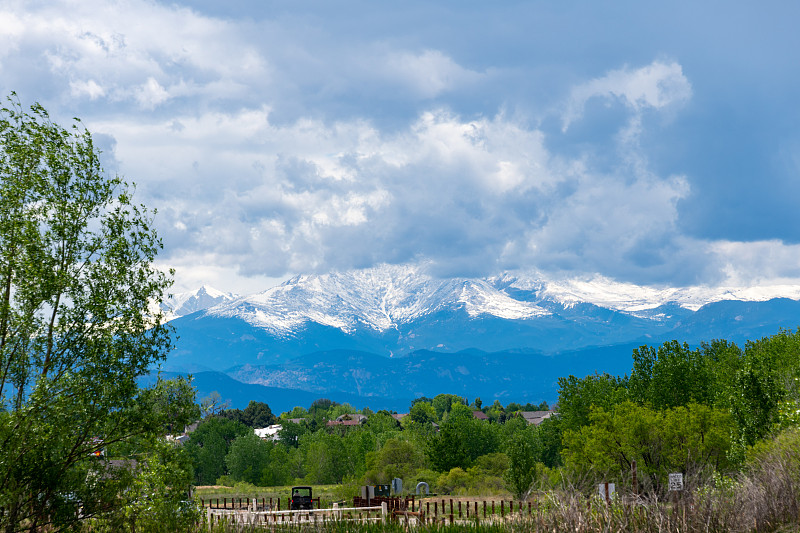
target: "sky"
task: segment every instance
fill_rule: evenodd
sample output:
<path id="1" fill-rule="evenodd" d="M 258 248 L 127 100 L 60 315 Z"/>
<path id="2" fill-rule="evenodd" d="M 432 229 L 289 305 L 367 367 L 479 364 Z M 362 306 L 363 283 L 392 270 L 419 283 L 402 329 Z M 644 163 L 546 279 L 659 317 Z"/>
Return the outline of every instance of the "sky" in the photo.
<path id="1" fill-rule="evenodd" d="M 176 269 L 176 291 L 206 285 L 243 294 L 256 292 L 290 276 L 391 264 L 425 264 L 435 275 L 479 277 L 517 270 L 564 278 L 595 276 L 652 286 L 800 284 L 800 84 L 800 3 L 789 1 L 505 1 L 293 1 L 3 0 L 0 4 L 0 96 L 16 92 L 24 106 L 39 101 L 62 126 L 79 116 L 100 147 L 105 170 L 136 184 L 136 200 L 158 211 L 155 222 L 164 244 L 158 267 Z"/>

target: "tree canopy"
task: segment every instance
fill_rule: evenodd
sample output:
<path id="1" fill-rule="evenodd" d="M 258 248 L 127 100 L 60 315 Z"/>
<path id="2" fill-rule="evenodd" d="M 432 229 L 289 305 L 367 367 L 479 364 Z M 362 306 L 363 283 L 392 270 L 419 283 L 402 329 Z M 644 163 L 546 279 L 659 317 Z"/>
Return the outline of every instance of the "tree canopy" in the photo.
<path id="1" fill-rule="evenodd" d="M 152 265 L 161 244 L 152 225 L 154 212 L 133 202 L 133 188 L 120 178 L 103 172 L 91 134 L 76 120 L 68 130 L 52 122 L 46 110 L 36 103 L 26 112 L 13 94 L 0 112 L 0 506 L 5 507 L 0 522 L 6 532 L 52 525 L 61 526 L 77 520 L 76 500 L 82 501 L 87 513 L 105 514 L 128 484 L 121 473 L 113 483 L 103 460 L 95 457 L 95 452 L 128 446 L 152 447 L 147 444 L 176 426 L 181 430 L 195 413 L 193 394 L 182 394 L 180 384 L 161 383 L 153 389 L 140 389 L 137 383 L 171 348 L 169 331 L 157 310 L 171 279 Z M 87 477 L 105 481 L 87 484 Z"/>

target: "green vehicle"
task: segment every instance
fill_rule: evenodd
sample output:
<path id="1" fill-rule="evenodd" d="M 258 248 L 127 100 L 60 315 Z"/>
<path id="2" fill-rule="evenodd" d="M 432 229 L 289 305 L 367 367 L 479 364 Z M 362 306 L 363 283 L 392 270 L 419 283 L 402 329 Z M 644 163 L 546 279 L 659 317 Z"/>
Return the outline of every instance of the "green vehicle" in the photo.
<path id="1" fill-rule="evenodd" d="M 308 486 L 298 486 L 292 488 L 291 494 L 290 505 L 290 510 L 311 510 L 313 507 L 312 492 L 312 488 Z"/>

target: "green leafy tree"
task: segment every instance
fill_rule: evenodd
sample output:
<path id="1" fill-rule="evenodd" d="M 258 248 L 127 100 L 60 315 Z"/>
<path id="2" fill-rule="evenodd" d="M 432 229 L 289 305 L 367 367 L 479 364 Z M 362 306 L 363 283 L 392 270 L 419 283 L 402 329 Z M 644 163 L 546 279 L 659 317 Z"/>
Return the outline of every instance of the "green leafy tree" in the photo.
<path id="1" fill-rule="evenodd" d="M 451 394 L 439 394 L 433 398 L 432 403 L 437 415 L 437 420 L 443 420 L 444 416 L 449 413 L 454 404 L 467 405 L 463 397 Z"/>
<path id="2" fill-rule="evenodd" d="M 427 455 L 435 471 L 442 472 L 448 472 L 452 469 L 458 467 L 466 471 L 479 456 L 499 451 L 500 443 L 500 426 L 473 418 L 472 411 L 464 404 L 454 404 L 446 419 L 440 426 L 440 431 L 431 437 L 428 441 Z"/>
<path id="3" fill-rule="evenodd" d="M 781 410 L 798 398 L 798 382 L 795 378 L 800 378 L 800 330 L 793 332 L 784 330 L 776 335 L 747 343 L 740 366 L 736 371 L 727 392 L 730 407 L 737 424 L 741 454 L 744 446 L 749 446 L 768 435 L 781 421 Z"/>
<path id="4" fill-rule="evenodd" d="M 343 440 L 339 435 L 330 434 L 323 430 L 304 435 L 300 439 L 300 449 L 303 459 L 307 482 L 318 484 L 340 483 L 347 473 L 348 459 Z"/>
<path id="5" fill-rule="evenodd" d="M 297 448 L 299 445 L 300 436 L 310 432 L 307 424 L 303 423 L 299 424 L 286 420 L 281 422 L 281 428 L 278 433 L 279 442 L 285 446 Z"/>
<path id="6" fill-rule="evenodd" d="M 229 474 L 235 481 L 242 481 L 256 485 L 260 483 L 263 471 L 269 466 L 270 458 L 271 444 L 264 441 L 252 432 L 249 432 L 236 438 L 231 444 L 228 452 L 224 459 Z"/>
<path id="7" fill-rule="evenodd" d="M 366 458 L 368 454 L 378 449 L 378 440 L 376 434 L 364 428 L 350 428 L 345 434 L 342 439 L 344 447 L 345 453 L 344 477 L 359 478 L 363 476 L 367 469 L 366 462 Z"/>
<path id="8" fill-rule="evenodd" d="M 702 343 L 701 349 L 711 384 L 710 393 L 713 405 L 719 407 L 730 408 L 730 389 L 737 373 L 742 367 L 744 353 L 737 345 L 726 340 L 714 340 L 707 343 Z"/>
<path id="9" fill-rule="evenodd" d="M 633 367 L 628 386 L 631 400 L 646 403 L 658 409 L 666 409 L 690 403 L 712 404 L 714 398 L 713 381 L 713 374 L 702 352 L 698 349 L 691 349 L 686 343 L 681 344 L 674 340 L 665 343 L 656 349 L 650 346 L 643 346 L 633 351 Z"/>
<path id="10" fill-rule="evenodd" d="M 602 374 L 596 373 L 581 379 L 572 375 L 558 378 L 559 389 L 558 410 L 563 430 L 575 430 L 589 423 L 592 409 L 596 407 L 601 407 L 606 410 L 610 410 L 612 406 L 626 399 L 628 395 L 627 380 L 616 377 L 606 373 Z"/>
<path id="11" fill-rule="evenodd" d="M 261 480 L 259 484 L 262 486 L 281 486 L 289 484 L 293 481 L 294 477 L 292 467 L 292 453 L 296 451 L 294 448 L 289 449 L 282 445 L 278 444 L 273 444 L 269 446 L 269 455 L 268 464 L 262 471 Z"/>
<path id="12" fill-rule="evenodd" d="M 169 533 L 194 527 L 202 517 L 199 507 L 189 499 L 193 478 L 191 459 L 181 446 L 159 440 L 135 461 L 129 461 L 129 466 L 132 471 L 132 483 L 120 494 L 119 498 L 105 515 L 92 521 L 91 530 L 99 532 L 114 532 L 124 530 Z M 100 480 L 96 476 L 88 478 L 87 485 Z"/>
<path id="13" fill-rule="evenodd" d="M 507 419 L 507 411 L 498 400 L 495 400 L 493 404 L 486 410 L 486 414 L 488 415 L 489 419 L 495 422 L 501 423 L 505 423 Z"/>
<path id="14" fill-rule="evenodd" d="M 379 411 L 369 416 L 369 417 L 364 426 L 367 429 L 377 436 L 386 435 L 386 438 L 391 438 L 391 436 L 401 430 L 400 422 L 393 417 L 387 410 L 380 410 Z"/>
<path id="15" fill-rule="evenodd" d="M 250 401 L 248 405 L 243 412 L 244 423 L 250 427 L 255 428 L 263 428 L 276 423 L 276 419 L 267 403 L 255 401 Z"/>
<path id="16" fill-rule="evenodd" d="M 188 441 L 185 445 L 187 452 L 192 457 L 195 473 L 196 484 L 205 485 L 214 484 L 218 478 L 227 473 L 225 459 L 233 442 L 237 437 L 253 433 L 251 429 L 239 422 L 219 417 L 213 417 L 203 421 L 190 435 Z"/>
<path id="17" fill-rule="evenodd" d="M 666 410 L 656 410 L 627 401 L 614 407 L 611 412 L 598 407 L 592 411 L 590 424 L 565 432 L 563 453 L 566 465 L 572 472 L 590 472 L 628 481 L 632 462 L 636 459 L 640 480 L 648 483 L 647 490 L 661 491 L 669 472 L 682 472 L 695 480 L 716 470 L 725 471 L 729 466 L 727 456 L 730 449 L 733 423 L 729 412 L 698 404 L 691 404 Z"/>
<path id="18" fill-rule="evenodd" d="M 562 465 L 561 453 L 562 447 L 562 432 L 561 419 L 558 415 L 544 420 L 536 429 L 539 435 L 542 448 L 541 462 L 548 468 L 554 468 Z"/>
<path id="19" fill-rule="evenodd" d="M 367 483 L 380 484 L 387 484 L 394 478 L 409 479 L 426 466 L 426 461 L 424 450 L 413 441 L 405 440 L 398 438 L 391 438 L 378 451 L 368 454 L 366 458 L 367 469 L 366 478 Z"/>
<path id="20" fill-rule="evenodd" d="M 537 465 L 541 464 L 540 459 L 542 455 L 541 444 L 533 431 L 525 429 L 514 433 L 506 444 L 506 454 L 508 458 L 508 467 L 504 474 L 504 478 L 510 491 L 519 499 L 524 499 L 536 480 L 537 476 Z"/>
<path id="21" fill-rule="evenodd" d="M 432 404 L 425 402 L 418 402 L 413 405 L 409 413 L 409 416 L 412 422 L 419 424 L 426 425 L 434 423 L 438 420 L 437 414 Z"/>
<path id="22" fill-rule="evenodd" d="M 93 501 L 105 500 L 108 506 L 97 504 L 96 509 L 107 509 L 127 487 L 121 481 L 114 490 L 88 494 L 85 483 L 93 451 L 163 432 L 164 428 L 187 422 L 191 414 L 178 405 L 166 409 L 147 399 L 153 393 L 139 388 L 136 381 L 164 358 L 171 347 L 169 331 L 157 309 L 171 280 L 152 265 L 161 244 L 152 226 L 153 212 L 132 202 L 132 188 L 119 178 L 104 174 L 90 133 L 77 121 L 68 130 L 52 122 L 46 110 L 37 104 L 26 113 L 13 95 L 0 113 L 0 507 L 0 528 L 8 532 L 49 527 L 62 528 L 82 519 L 67 495 L 79 493 Z"/>
<path id="23" fill-rule="evenodd" d="M 309 415 L 308 411 L 304 408 L 299 406 L 295 406 L 292 410 L 288 412 L 282 413 L 280 418 L 283 420 L 305 418 Z"/>

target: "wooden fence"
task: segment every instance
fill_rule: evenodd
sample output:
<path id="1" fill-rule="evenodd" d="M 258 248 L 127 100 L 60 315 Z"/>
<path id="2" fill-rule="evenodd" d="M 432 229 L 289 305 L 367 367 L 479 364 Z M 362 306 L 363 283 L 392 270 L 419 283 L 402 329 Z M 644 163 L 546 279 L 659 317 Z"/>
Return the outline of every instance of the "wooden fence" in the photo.
<path id="1" fill-rule="evenodd" d="M 254 524 L 267 523 L 313 523 L 334 520 L 371 521 L 393 518 L 418 523 L 454 523 L 458 521 L 494 521 L 513 516 L 517 517 L 532 516 L 538 512 L 538 503 L 534 501 L 491 500 L 467 501 L 451 498 L 426 498 L 418 501 L 414 497 L 404 498 L 394 498 L 378 497 L 368 499 L 354 498 L 353 508 L 340 507 L 334 503 L 332 508 L 319 509 L 319 499 L 315 499 L 317 508 L 310 510 L 281 510 L 281 498 L 240 498 L 219 498 L 201 501 L 211 522 L 222 519 L 232 520 L 238 523 Z M 375 516 L 379 510 L 381 516 Z"/>
<path id="2" fill-rule="evenodd" d="M 326 509 L 267 511 L 262 511 L 245 508 L 206 508 L 206 515 L 207 521 L 212 527 L 215 523 L 224 522 L 230 524 L 254 526 L 269 526 L 284 525 L 288 526 L 300 524 L 322 525 L 330 521 L 347 521 L 360 522 L 383 521 L 387 520 L 390 514 L 385 503 L 381 506 L 352 508 L 341 508 L 335 503 L 332 508 Z"/>
<path id="3" fill-rule="evenodd" d="M 221 498 L 209 498 L 207 499 L 201 498 L 201 508 L 220 509 L 266 511 L 275 511 L 288 510 L 288 502 L 283 510 L 281 506 L 281 498 L 266 498 L 232 497 L 230 498 L 225 497 Z M 318 510 L 320 507 L 320 498 L 314 498 L 311 505 L 315 504 Z"/>

